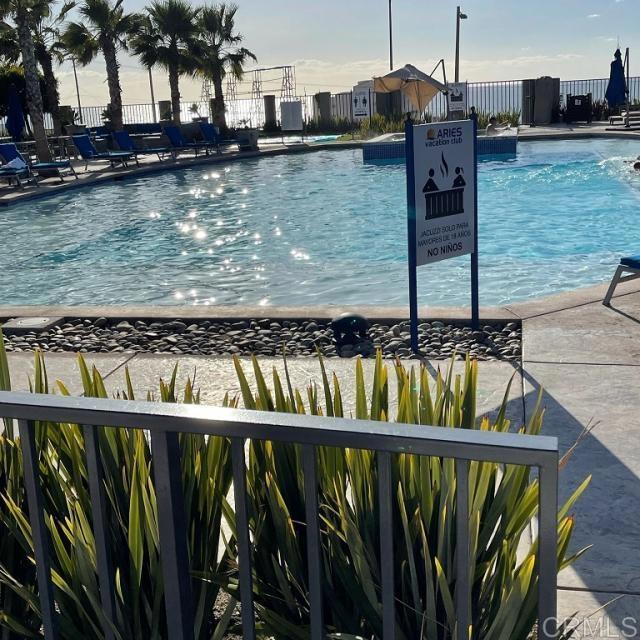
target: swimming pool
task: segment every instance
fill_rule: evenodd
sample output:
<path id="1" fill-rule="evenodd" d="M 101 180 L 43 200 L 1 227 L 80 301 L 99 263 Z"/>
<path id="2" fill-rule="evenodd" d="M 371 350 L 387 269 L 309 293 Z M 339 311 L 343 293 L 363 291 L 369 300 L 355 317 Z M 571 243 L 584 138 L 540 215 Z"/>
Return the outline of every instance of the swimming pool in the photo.
<path id="1" fill-rule="evenodd" d="M 366 304 L 399 305 L 407 302 L 406 225 L 404 166 L 363 165 L 359 149 L 294 154 L 170 172 L 70 192 L 0 210 L 0 237 L 4 238 L 0 261 L 0 304 L 240 304 L 275 305 Z M 504 304 L 609 280 L 620 255 L 637 252 L 640 242 L 640 180 L 622 160 L 639 155 L 640 142 L 624 140 L 586 140 L 555 142 L 521 142 L 515 161 L 481 163 L 479 174 L 480 292 L 482 305 Z M 468 305 L 469 277 L 468 256 L 420 268 L 418 278 L 421 304 Z"/>

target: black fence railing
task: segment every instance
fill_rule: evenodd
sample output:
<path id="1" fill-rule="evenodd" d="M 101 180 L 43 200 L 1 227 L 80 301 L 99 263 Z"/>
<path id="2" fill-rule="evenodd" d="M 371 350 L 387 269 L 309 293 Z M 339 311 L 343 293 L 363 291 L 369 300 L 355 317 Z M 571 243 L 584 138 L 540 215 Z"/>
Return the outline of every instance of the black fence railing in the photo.
<path id="1" fill-rule="evenodd" d="M 439 457 L 455 461 L 456 538 L 455 585 L 453 608 L 456 620 L 454 640 L 468 640 L 473 582 L 470 567 L 470 501 L 469 480 L 470 460 L 487 461 L 537 468 L 539 480 L 537 562 L 538 588 L 539 640 L 556 638 L 558 463 L 558 441 L 553 437 L 399 424 L 188 405 L 166 404 L 0 392 L 0 417 L 18 420 L 25 484 L 34 550 L 44 640 L 59 639 L 60 616 L 53 587 L 50 534 L 46 526 L 36 422 L 83 424 L 96 551 L 96 560 L 103 617 L 95 623 L 104 627 L 105 638 L 112 640 L 117 624 L 113 609 L 116 568 L 112 565 L 110 543 L 106 535 L 107 500 L 103 480 L 105 471 L 97 433 L 106 426 L 145 430 L 149 434 L 158 514 L 158 540 L 163 577 L 169 639 L 174 640 L 193 640 L 193 605 L 181 467 L 180 432 L 230 438 L 242 625 L 242 637 L 247 640 L 256 639 L 252 562 L 254 545 L 250 533 L 246 480 L 246 440 L 250 439 L 300 444 L 304 487 L 311 640 L 326 638 L 323 616 L 321 526 L 318 503 L 318 448 L 326 446 L 374 451 L 378 471 L 381 613 L 384 640 L 396 638 L 395 615 L 397 598 L 394 573 L 394 536 L 401 525 L 394 516 L 392 458 L 398 454 Z"/>
<path id="2" fill-rule="evenodd" d="M 468 104 L 475 106 L 478 111 L 487 114 L 496 114 L 502 112 L 523 113 L 523 80 L 508 80 L 506 81 L 478 82 L 468 83 Z M 262 99 L 243 98 L 227 102 L 227 124 L 232 127 L 261 127 L 265 125 L 264 106 Z M 560 107 L 565 103 L 565 96 L 569 94 L 576 95 L 591 93 L 594 102 L 604 101 L 608 78 L 560 81 Z M 137 124 L 158 121 L 162 116 L 159 104 L 140 103 L 123 105 L 124 124 Z M 344 92 L 331 95 L 331 116 L 336 120 L 355 122 L 359 119 L 354 116 L 354 97 L 352 92 Z M 210 116 L 209 106 L 205 101 L 181 101 L 181 121 L 188 122 L 194 117 Z M 82 106 L 81 117 L 74 108 L 79 120 L 91 128 L 103 125 L 106 106 Z M 447 97 L 440 92 L 429 105 L 426 112 L 433 120 L 444 119 L 447 114 Z M 304 95 L 290 99 L 302 101 L 303 117 L 306 122 L 319 118 L 319 108 L 313 95 Z M 631 102 L 640 102 L 640 75 L 629 79 L 629 95 Z M 399 106 L 402 113 L 415 110 L 404 95 Z M 376 95 L 370 92 L 371 112 L 376 113 Z M 45 114 L 45 126 L 50 130 L 54 129 L 50 114 Z M 4 120 L 0 118 L 0 136 L 7 136 Z M 281 98 L 276 97 L 276 116 L 279 121 Z"/>

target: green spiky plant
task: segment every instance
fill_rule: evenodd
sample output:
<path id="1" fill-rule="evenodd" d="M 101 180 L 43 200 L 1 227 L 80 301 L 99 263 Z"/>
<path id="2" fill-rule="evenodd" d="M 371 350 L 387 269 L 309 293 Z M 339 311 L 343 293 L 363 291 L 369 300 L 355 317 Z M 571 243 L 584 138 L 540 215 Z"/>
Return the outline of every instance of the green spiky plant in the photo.
<path id="1" fill-rule="evenodd" d="M 526 640 L 535 628 L 538 578 L 534 569 L 537 540 L 526 539 L 538 509 L 538 482 L 525 467 L 471 461 L 469 470 L 472 602 L 472 622 L 468 638 Z M 393 468 L 396 623 L 397 639 L 446 639 L 455 637 L 455 564 L 458 552 L 455 534 L 455 467 L 452 460 L 404 455 L 394 456 Z M 347 449 L 319 448 L 318 470 L 324 581 L 324 617 L 330 631 L 370 638 L 382 636 L 379 547 L 377 471 L 373 452 Z M 310 637 L 303 478 L 299 447 L 252 440 L 249 450 L 248 487 L 251 526 L 254 543 L 255 598 L 266 637 L 301 639 Z M 356 362 L 354 418 L 499 432 L 509 431 L 510 423 L 506 416 L 509 388 L 494 421 L 476 419 L 477 363 L 467 360 L 462 376 L 453 376 L 453 367 L 432 381 L 425 368 L 407 370 L 399 361 L 395 366 L 398 404 L 391 408 L 388 369 L 378 354 L 371 390 L 366 391 L 362 362 Z M 271 389 L 257 361 L 253 360 L 254 393 L 238 359 L 235 363 L 245 409 L 345 417 L 341 388 L 335 375 L 331 381 L 321 361 L 322 388 L 311 384 L 304 395 L 292 387 L 288 374 L 283 381 L 274 369 Z M 562 570 L 582 553 L 567 554 L 575 521 L 567 514 L 590 480 L 586 479 L 558 513 L 558 566 Z M 538 403 L 521 433 L 536 435 L 541 431 L 543 413 Z"/>
<path id="2" fill-rule="evenodd" d="M 152 476 L 150 443 L 143 431 L 104 427 L 98 434 L 109 514 L 106 519 L 115 584 L 116 622 L 114 631 L 117 639 L 140 638 L 160 639 L 167 637 L 159 550 L 156 497 Z M 46 521 L 50 536 L 54 595 L 59 614 L 60 637 L 68 640 L 80 638 L 97 639 L 104 638 L 96 566 L 95 542 L 91 526 L 92 516 L 82 429 L 78 424 L 37 424 L 37 442 Z M 231 549 L 231 540 L 221 540 L 222 509 L 231 484 L 229 443 L 226 439 L 189 435 L 181 436 L 182 466 L 195 613 L 194 629 L 197 640 L 217 640 L 224 635 L 235 603 L 230 599 L 221 624 L 213 617 L 214 605 L 222 584 L 228 582 L 228 553 L 219 554 L 220 547 Z M 10 421 L 5 421 L 5 431 L 0 437 L 0 624 L 17 638 L 40 637 L 41 617 L 35 578 L 32 538 L 22 480 L 22 461 L 18 437 Z M 182 393 L 177 391 L 175 368 L 169 382 L 159 382 L 159 401 L 197 403 L 200 398 L 189 379 Z M 108 398 L 101 374 L 78 358 L 85 397 Z M 51 393 L 43 355 L 36 352 L 31 392 Z M 11 384 L 3 340 L 0 332 L 0 389 L 10 390 Z M 126 373 L 126 389 L 118 396 L 134 400 L 133 384 Z M 62 382 L 57 382 L 57 393 L 70 394 Z"/>
<path id="3" fill-rule="evenodd" d="M 533 567 L 536 542 L 525 538 L 536 515 L 538 485 L 525 468 L 473 462 L 470 467 L 471 527 L 472 626 L 468 637 L 525 640 L 535 627 L 537 578 Z M 397 638 L 451 638 L 455 628 L 455 473 L 452 461 L 399 454 L 393 461 Z M 381 621 L 377 479 L 374 453 L 321 447 L 318 463 L 326 622 L 341 637 L 380 637 Z M 250 443 L 247 482 L 253 543 L 256 609 L 261 637 L 300 639 L 309 637 L 303 479 L 298 446 L 254 442 Z M 151 453 L 143 432 L 102 428 L 100 441 L 111 513 L 109 532 L 117 575 L 117 637 L 164 637 L 165 625 L 158 551 L 155 494 L 150 473 Z M 60 613 L 62 637 L 100 638 L 100 612 L 81 430 L 77 425 L 41 425 L 37 428 L 40 469 L 51 537 L 56 602 Z M 222 639 L 237 597 L 233 506 L 228 500 L 230 481 L 228 442 L 189 436 L 182 439 L 183 478 L 189 525 L 189 541 L 196 608 L 196 638 Z M 368 394 L 361 361 L 355 364 L 355 418 L 438 425 L 443 427 L 505 431 L 511 428 L 506 416 L 509 389 L 494 421 L 476 419 L 477 364 L 466 361 L 463 376 L 453 376 L 453 369 L 431 381 L 425 368 L 415 371 L 396 363 L 397 407 L 391 406 L 389 372 L 379 355 Z M 21 480 L 21 461 L 18 440 L 7 422 L 0 452 L 5 475 L 0 477 L 0 596 L 0 623 L 16 633 L 10 638 L 39 637 L 40 619 L 33 567 L 33 554 Z M 274 373 L 272 389 L 254 359 L 255 393 L 236 359 L 242 400 L 246 408 L 343 417 L 346 413 L 337 377 L 329 378 L 320 359 L 322 385 L 311 385 L 304 394 Z M 588 478 L 558 513 L 558 562 L 561 569 L 579 556 L 567 552 L 574 523 L 568 512 L 588 483 Z M 102 377 L 79 359 L 85 395 L 107 397 Z M 169 383 L 160 382 L 160 400 L 198 402 L 192 381 L 181 396 L 176 393 L 176 370 Z M 42 355 L 37 353 L 32 391 L 50 392 Z M 232 595 L 220 624 L 210 614 L 221 585 Z M 543 420 L 539 405 L 521 432 L 538 434 Z M 0 384 L 10 389 L 7 361 L 0 336 Z M 223 558 L 218 557 L 220 521 L 224 518 L 230 531 Z M 133 386 L 127 375 L 127 388 L 120 397 L 134 399 Z M 239 400 L 226 397 L 224 405 L 237 407 Z M 64 385 L 58 383 L 58 392 L 69 393 Z"/>

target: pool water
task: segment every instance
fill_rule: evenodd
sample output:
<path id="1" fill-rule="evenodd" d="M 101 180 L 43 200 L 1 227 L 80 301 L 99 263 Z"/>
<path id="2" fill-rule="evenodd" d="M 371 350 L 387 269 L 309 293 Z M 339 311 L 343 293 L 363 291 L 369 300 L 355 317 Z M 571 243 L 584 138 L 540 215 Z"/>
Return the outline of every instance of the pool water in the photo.
<path id="1" fill-rule="evenodd" d="M 359 149 L 278 156 L 170 172 L 76 191 L 1 209 L 0 304 L 184 304 L 313 305 L 317 304 L 398 305 L 407 303 L 405 167 L 363 165 Z M 479 227 L 480 299 L 482 305 L 499 305 L 609 280 L 621 254 L 637 253 L 640 246 L 640 179 L 624 161 L 640 154 L 640 142 L 616 140 L 589 140 L 554 142 L 520 142 L 516 160 L 482 163 L 479 170 Z M 469 260 L 468 256 L 419 268 L 418 279 L 420 303 L 442 306 L 469 304 Z"/>

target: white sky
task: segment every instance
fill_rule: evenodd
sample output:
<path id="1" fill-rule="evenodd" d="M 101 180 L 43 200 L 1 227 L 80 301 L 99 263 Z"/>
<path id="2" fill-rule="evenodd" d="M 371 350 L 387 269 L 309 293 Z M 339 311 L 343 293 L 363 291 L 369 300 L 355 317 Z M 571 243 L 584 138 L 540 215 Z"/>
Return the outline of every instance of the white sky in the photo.
<path id="1" fill-rule="evenodd" d="M 640 60 L 634 65 L 635 45 L 640 43 L 640 0 L 538 0 L 531 2 L 516 0 L 466 0 L 461 8 L 470 16 L 462 25 L 461 50 L 461 79 L 471 81 L 518 79 L 548 75 L 569 79 L 608 77 L 612 54 L 619 40 L 621 47 L 631 46 L 631 72 L 640 75 Z M 245 36 L 245 45 L 258 55 L 259 67 L 286 64 L 295 64 L 298 94 L 312 94 L 320 90 L 347 91 L 355 82 L 388 72 L 388 0 L 239 0 L 238 27 Z M 393 0 L 395 67 L 410 62 L 429 73 L 439 58 L 445 58 L 449 75 L 453 75 L 456 0 Z M 134 59 L 124 53 L 120 55 L 123 102 L 129 104 L 150 101 L 147 76 Z M 92 65 L 79 71 L 82 106 L 105 105 L 108 100 L 103 59 L 99 58 Z M 61 103 L 75 105 L 75 90 L 70 64 L 59 68 Z M 200 82 L 185 78 L 181 83 L 182 98 L 187 102 L 199 98 Z M 169 97 L 167 76 L 159 69 L 154 71 L 156 100 Z M 144 0 L 124 0 L 128 11 L 140 11 L 144 6 Z M 264 87 L 265 92 L 278 92 L 278 82 Z M 249 92 L 251 86 L 247 83 L 239 91 Z"/>

